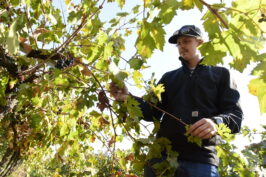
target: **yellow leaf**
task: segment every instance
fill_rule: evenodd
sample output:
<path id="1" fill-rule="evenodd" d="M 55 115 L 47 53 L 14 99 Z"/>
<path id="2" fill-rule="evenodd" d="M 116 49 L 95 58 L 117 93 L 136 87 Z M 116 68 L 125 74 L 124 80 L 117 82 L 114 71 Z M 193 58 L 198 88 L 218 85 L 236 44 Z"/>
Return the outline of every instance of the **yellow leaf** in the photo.
<path id="1" fill-rule="evenodd" d="M 120 8 L 122 9 L 125 3 L 125 0 L 116 0 Z"/>
<path id="2" fill-rule="evenodd" d="M 190 9 L 194 7 L 194 3 L 193 0 L 183 0 L 183 9 Z"/>
<path id="3" fill-rule="evenodd" d="M 69 5 L 70 1 L 71 0 L 65 0 L 65 4 L 68 5 Z"/>
<path id="4" fill-rule="evenodd" d="M 144 82 L 140 79 L 142 78 L 142 74 L 138 71 L 136 69 L 133 73 L 133 79 L 136 84 L 136 85 L 138 88 L 142 88 L 142 85 L 140 85 Z"/>
<path id="5" fill-rule="evenodd" d="M 142 0 L 144 1 L 146 5 L 151 3 L 153 1 L 151 0 Z"/>
<path id="6" fill-rule="evenodd" d="M 257 79 L 259 78 L 251 80 L 248 86 L 249 90 L 249 92 L 253 95 L 258 97 L 258 102 L 259 100 L 261 114 L 265 113 L 266 111 L 266 83 L 261 79 Z"/>
<path id="7" fill-rule="evenodd" d="M 19 39 L 16 31 L 17 25 L 17 20 L 15 20 L 10 27 L 10 29 L 8 33 L 8 36 L 6 42 L 7 48 L 9 53 L 12 54 L 16 53 L 18 51 L 19 47 Z"/>
<path id="8" fill-rule="evenodd" d="M 161 100 L 161 92 L 162 94 L 165 90 L 163 84 L 159 84 L 156 86 L 152 86 L 152 90 L 159 100 L 160 102 Z"/>

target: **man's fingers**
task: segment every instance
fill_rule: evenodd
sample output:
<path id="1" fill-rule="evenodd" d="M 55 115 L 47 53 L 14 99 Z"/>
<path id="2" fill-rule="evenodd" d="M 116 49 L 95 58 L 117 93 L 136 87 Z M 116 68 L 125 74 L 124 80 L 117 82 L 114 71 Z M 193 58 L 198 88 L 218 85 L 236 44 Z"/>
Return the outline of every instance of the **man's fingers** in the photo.
<path id="1" fill-rule="evenodd" d="M 200 137 L 202 139 L 208 139 L 212 137 L 216 134 L 216 131 L 210 131 L 210 132 Z"/>
<path id="2" fill-rule="evenodd" d="M 124 101 L 127 97 L 129 93 L 128 94 L 128 90 L 126 86 L 123 86 L 123 88 L 119 88 L 117 84 L 113 82 L 111 82 L 109 87 L 110 89 L 110 95 L 114 97 L 116 99 L 114 100 L 120 101 Z"/>
<path id="3" fill-rule="evenodd" d="M 198 121 L 192 125 L 190 127 L 188 131 L 190 133 L 191 133 L 197 129 L 197 128 L 202 126 L 202 125 L 206 124 L 206 120 L 204 119 L 202 119 Z"/>
<path id="4" fill-rule="evenodd" d="M 110 87 L 110 94 L 115 97 L 117 94 L 119 90 L 121 92 L 118 87 L 117 84 L 116 84 L 113 82 L 111 82 L 110 85 L 109 89 Z"/>
<path id="5" fill-rule="evenodd" d="M 205 134 L 209 132 L 210 130 L 209 131 L 209 126 L 206 124 L 201 124 L 201 125 L 194 129 L 191 133 L 193 136 L 199 136 L 201 134 Z"/>
<path id="6" fill-rule="evenodd" d="M 205 119 L 202 119 L 198 121 L 190 127 L 188 131 L 191 135 L 196 136 L 202 139 L 207 139 L 211 137 L 216 134 L 216 129 L 215 124 L 212 120 L 204 118 Z"/>

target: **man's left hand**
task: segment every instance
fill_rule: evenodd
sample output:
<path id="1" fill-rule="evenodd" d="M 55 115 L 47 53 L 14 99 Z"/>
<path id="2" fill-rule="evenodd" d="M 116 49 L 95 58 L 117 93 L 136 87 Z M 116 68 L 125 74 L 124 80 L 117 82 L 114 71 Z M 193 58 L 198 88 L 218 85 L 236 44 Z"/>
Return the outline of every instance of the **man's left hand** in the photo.
<path id="1" fill-rule="evenodd" d="M 189 133 L 194 136 L 196 136 L 202 139 L 208 139 L 215 135 L 217 132 L 216 126 L 214 122 L 210 119 L 204 118 L 195 123 L 189 127 L 188 132 Z"/>

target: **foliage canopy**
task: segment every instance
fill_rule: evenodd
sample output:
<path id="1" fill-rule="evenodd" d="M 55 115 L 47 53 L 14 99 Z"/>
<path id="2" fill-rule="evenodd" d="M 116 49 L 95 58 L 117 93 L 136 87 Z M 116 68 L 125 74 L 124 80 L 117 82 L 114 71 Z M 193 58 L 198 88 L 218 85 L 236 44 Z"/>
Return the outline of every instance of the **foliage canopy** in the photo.
<path id="1" fill-rule="evenodd" d="M 169 24 L 177 14 L 177 10 L 197 9 L 201 11 L 204 28 L 208 34 L 209 41 L 201 46 L 200 51 L 205 57 L 205 65 L 216 65 L 223 62 L 224 57 L 229 56 L 233 58 L 229 66 L 241 72 L 251 63 L 257 63 L 251 74 L 257 77 L 249 83 L 249 92 L 259 98 L 261 113 L 266 113 L 266 54 L 261 52 L 265 46 L 266 24 L 266 2 L 262 0 L 235 0 L 229 5 L 222 1 L 218 3 L 208 3 L 203 0 L 141 0 L 129 11 L 118 12 L 116 17 L 106 22 L 99 18 L 104 6 L 109 3 L 117 3 L 122 10 L 128 1 L 122 0 L 60 0 L 61 5 L 55 5 L 52 0 L 0 0 L 0 7 L 0 161 L 0 176 L 8 176 L 20 163 L 33 176 L 106 176 L 133 176 L 140 175 L 146 160 L 159 156 L 162 149 L 166 149 L 168 153 L 167 164 L 162 164 L 157 169 L 167 169 L 162 175 L 170 174 L 172 169 L 177 166 L 175 158 L 178 154 L 171 151 L 170 144 L 167 139 L 155 139 L 155 134 L 158 129 L 159 123 L 155 122 L 153 131 L 149 133 L 148 137 L 142 137 L 145 127 L 140 121 L 142 114 L 137 102 L 131 98 L 122 103 L 114 101 L 109 95 L 109 83 L 115 82 L 122 87 L 124 81 L 132 78 L 138 88 L 143 88 L 147 90 L 146 98 L 152 102 L 156 99 L 152 95 L 159 98 L 164 86 L 154 84 L 154 79 L 143 81 L 142 74 L 146 67 L 146 63 L 156 49 L 163 51 L 163 47 L 165 43 L 165 33 L 164 26 Z M 266 164 L 265 146 L 265 132 L 261 132 L 264 139 L 261 143 L 255 144 L 243 151 L 244 158 L 237 154 L 234 147 L 227 142 L 217 148 L 222 161 L 220 169 L 222 176 L 256 176 Z M 135 41 L 136 52 L 128 59 L 122 58 L 122 53 L 128 49 L 124 41 L 134 33 L 137 37 Z M 117 144 L 125 139 L 129 138 L 133 143 L 132 151 L 125 151 L 117 149 Z M 93 152 L 97 143 L 106 149 L 106 153 L 100 155 Z M 221 133 L 229 136 L 224 137 L 228 142 L 231 138 L 222 126 Z M 247 127 L 243 132 L 246 136 L 253 137 Z M 121 64 L 127 64 L 126 69 L 121 69 Z"/>

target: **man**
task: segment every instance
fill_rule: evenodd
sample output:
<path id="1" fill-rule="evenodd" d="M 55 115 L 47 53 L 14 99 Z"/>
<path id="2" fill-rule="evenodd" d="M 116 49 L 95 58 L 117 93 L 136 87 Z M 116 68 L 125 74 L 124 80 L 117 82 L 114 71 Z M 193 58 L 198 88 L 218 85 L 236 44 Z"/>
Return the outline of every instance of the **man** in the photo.
<path id="1" fill-rule="evenodd" d="M 141 99 L 136 97 L 141 104 L 141 108 L 143 112 L 144 120 L 152 122 L 154 117 L 161 121 L 157 137 L 166 137 L 171 141 L 173 150 L 179 153 L 178 160 L 183 175 L 190 177 L 218 177 L 219 175 L 217 170 L 218 160 L 215 149 L 217 133 L 215 124 L 225 123 L 231 129 L 232 133 L 236 133 L 240 131 L 242 116 L 242 111 L 238 103 L 240 95 L 230 82 L 230 76 L 229 72 L 226 68 L 213 66 L 208 66 L 201 64 L 202 60 L 199 53 L 198 48 L 203 42 L 202 35 L 200 29 L 193 25 L 186 25 L 177 30 L 169 39 L 170 44 L 176 44 L 178 48 L 182 65 L 181 67 L 175 70 L 165 73 L 162 77 L 159 83 L 164 85 L 165 89 L 161 96 L 163 100 L 157 106 L 161 109 L 179 118 L 187 124 L 191 125 L 188 131 L 191 135 L 198 137 L 202 139 L 202 147 L 188 141 L 185 135 L 185 130 L 184 126 L 174 119 L 154 108 Z M 111 93 L 117 101 L 126 99 L 128 93 L 126 88 L 122 89 L 120 93 L 112 93 L 112 89 L 115 85 L 111 85 Z M 146 166 L 144 172 L 144 176 L 151 177 L 156 176 L 151 166 Z M 165 159 L 163 156 L 162 159 L 152 159 L 150 164 L 158 163 Z M 175 176 L 180 176 L 180 170 L 177 170 Z"/>

